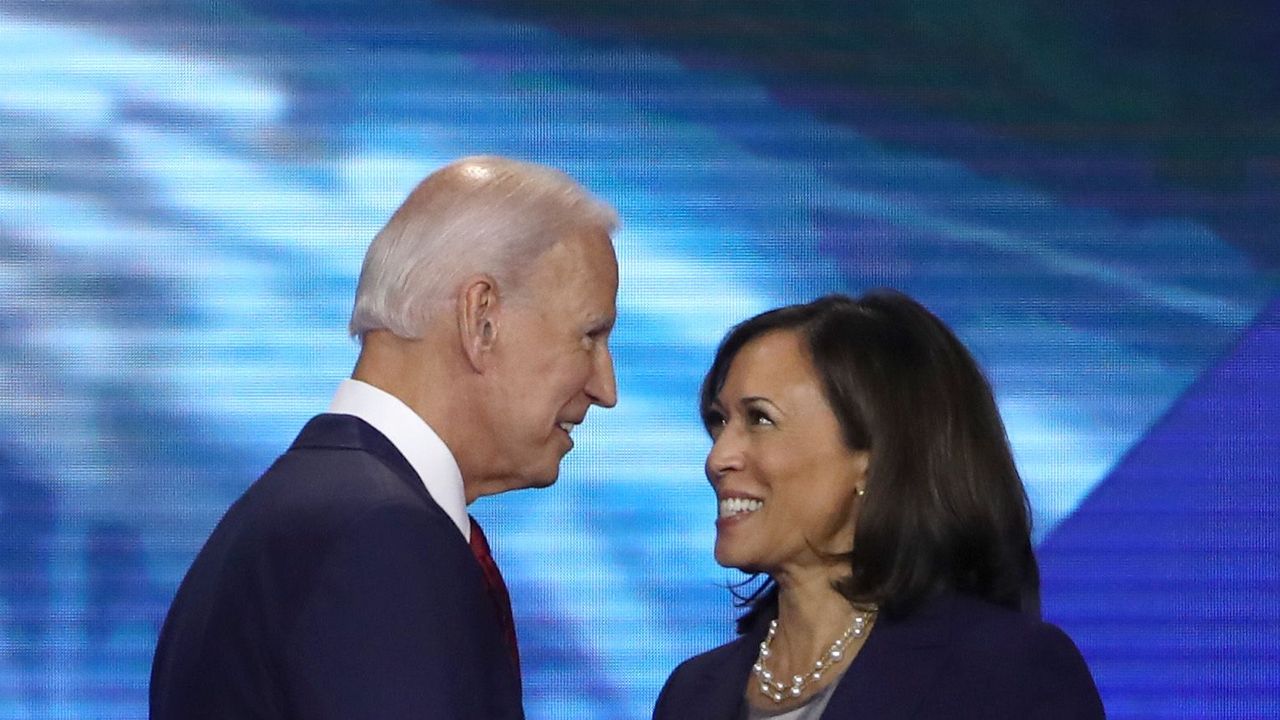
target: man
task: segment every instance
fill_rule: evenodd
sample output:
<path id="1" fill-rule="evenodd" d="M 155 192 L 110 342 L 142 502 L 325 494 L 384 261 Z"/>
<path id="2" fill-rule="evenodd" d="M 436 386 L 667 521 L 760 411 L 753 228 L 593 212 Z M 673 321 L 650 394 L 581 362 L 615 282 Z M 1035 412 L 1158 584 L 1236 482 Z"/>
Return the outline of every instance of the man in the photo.
<path id="1" fill-rule="evenodd" d="M 215 718 L 395 719 L 400 718 L 522 718 L 518 657 L 506 590 L 465 507 L 480 496 L 554 483 L 562 457 L 573 447 L 571 432 L 592 406 L 613 407 L 617 394 L 607 339 L 615 320 L 618 271 L 610 236 L 616 215 L 566 176 L 548 168 L 492 157 L 463 158 L 431 175 L 416 188 L 373 241 L 364 260 L 350 330 L 362 343 L 353 378 L 340 385 L 328 412 L 310 420 L 290 449 L 227 511 L 181 584 L 160 636 L 151 677 L 152 720 Z"/>

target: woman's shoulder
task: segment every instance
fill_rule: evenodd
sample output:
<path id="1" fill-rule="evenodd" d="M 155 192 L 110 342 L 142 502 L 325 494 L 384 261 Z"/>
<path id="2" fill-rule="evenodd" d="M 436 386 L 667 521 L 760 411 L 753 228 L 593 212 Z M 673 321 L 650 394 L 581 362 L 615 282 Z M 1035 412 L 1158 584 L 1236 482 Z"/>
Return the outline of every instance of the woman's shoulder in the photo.
<path id="1" fill-rule="evenodd" d="M 967 596 L 958 596 L 951 602 L 952 677 L 965 678 L 976 685 L 1006 688 L 1036 708 L 1036 717 L 1056 717 L 1068 707 L 1079 713 L 1063 717 L 1102 717 L 1102 709 L 1095 682 L 1082 654 L 1070 637 L 1060 627 L 1036 617 Z"/>
<path id="2" fill-rule="evenodd" d="M 1029 653 L 1038 655 L 1047 651 L 1053 654 L 1069 653 L 1078 656 L 1079 652 L 1074 643 L 1061 628 L 1038 617 L 1004 607 L 968 595 L 956 595 L 951 600 L 950 618 L 955 640 L 964 643 L 972 643 L 993 652 L 997 652 L 1013 658 Z"/>
<path id="3" fill-rule="evenodd" d="M 868 663 L 861 668 L 874 678 L 862 677 L 862 686 L 883 682 L 882 691 L 895 693 L 906 703 L 918 703 L 914 717 L 942 718 L 977 717 L 1004 720 L 1031 718 L 1042 720 L 1101 720 L 1104 715 L 1095 684 L 1082 655 L 1064 631 L 1038 618 L 969 596 L 956 594 L 934 597 L 905 616 L 883 618 L 873 629 L 864 650 Z M 899 668 L 912 668 L 908 673 L 900 673 Z"/>

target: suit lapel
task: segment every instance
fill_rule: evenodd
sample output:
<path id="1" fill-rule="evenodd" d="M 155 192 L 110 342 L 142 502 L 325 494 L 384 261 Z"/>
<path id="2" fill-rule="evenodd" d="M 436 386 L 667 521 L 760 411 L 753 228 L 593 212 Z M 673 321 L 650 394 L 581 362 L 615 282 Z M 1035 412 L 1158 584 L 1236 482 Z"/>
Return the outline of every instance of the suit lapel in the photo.
<path id="1" fill-rule="evenodd" d="M 758 645 L 764 635 L 753 632 L 739 638 L 728 647 L 729 652 L 721 663 L 706 667 L 699 682 L 699 691 L 693 695 L 701 698 L 702 712 L 691 712 L 690 717 L 704 718 L 708 720 L 737 720 L 740 716 L 745 691 L 752 666 L 757 656 Z"/>
<path id="2" fill-rule="evenodd" d="M 896 621 L 878 620 L 862 649 L 834 691 L 822 719 L 908 720 L 915 717 L 921 704 L 938 681 L 945 653 L 940 650 L 949 642 L 954 600 L 953 596 L 943 596 L 928 602 L 910 616 Z"/>

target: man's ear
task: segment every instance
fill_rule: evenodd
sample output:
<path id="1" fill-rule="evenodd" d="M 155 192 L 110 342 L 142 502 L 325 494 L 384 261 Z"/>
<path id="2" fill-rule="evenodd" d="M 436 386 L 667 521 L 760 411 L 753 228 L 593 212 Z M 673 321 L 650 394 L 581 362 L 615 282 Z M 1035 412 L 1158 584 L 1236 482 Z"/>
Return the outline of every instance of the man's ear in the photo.
<path id="1" fill-rule="evenodd" d="M 471 365 L 478 372 L 484 372 L 491 351 L 496 343 L 499 329 L 500 297 L 496 280 L 487 273 L 468 278 L 459 291 L 457 306 L 457 318 L 459 334 L 463 352 Z"/>

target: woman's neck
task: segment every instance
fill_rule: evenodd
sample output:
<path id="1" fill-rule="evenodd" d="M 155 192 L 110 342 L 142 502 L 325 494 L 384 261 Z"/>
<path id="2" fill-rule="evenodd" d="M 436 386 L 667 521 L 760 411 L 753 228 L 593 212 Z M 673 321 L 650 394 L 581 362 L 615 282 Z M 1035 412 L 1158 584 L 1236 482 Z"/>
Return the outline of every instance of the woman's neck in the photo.
<path id="1" fill-rule="evenodd" d="M 833 588 L 834 570 L 826 571 L 780 573 L 773 576 L 778 585 L 778 617 L 763 644 L 747 688 L 747 701 L 756 707 L 777 710 L 789 710 L 803 704 L 840 677 L 860 650 L 874 618 L 854 607 Z M 802 678 L 798 684 L 791 678 Z"/>
<path id="2" fill-rule="evenodd" d="M 777 631 L 773 643 L 773 664 L 776 670 L 792 674 L 808 670 L 817 659 L 829 650 L 833 642 L 848 629 L 854 617 L 859 614 L 842 595 L 833 588 L 831 578 L 825 573 L 809 573 L 802 576 L 790 575 L 777 578 L 779 589 L 779 611 Z"/>

